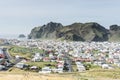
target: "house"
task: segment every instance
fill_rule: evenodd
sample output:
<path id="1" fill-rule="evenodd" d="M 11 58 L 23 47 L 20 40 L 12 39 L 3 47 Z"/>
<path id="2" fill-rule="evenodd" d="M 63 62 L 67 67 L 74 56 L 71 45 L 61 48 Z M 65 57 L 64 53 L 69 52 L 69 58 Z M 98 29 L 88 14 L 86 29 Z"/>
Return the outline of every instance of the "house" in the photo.
<path id="1" fill-rule="evenodd" d="M 43 60 L 45 62 L 49 62 L 50 60 L 50 58 L 48 57 L 44 57 Z"/>
<path id="2" fill-rule="evenodd" d="M 5 66 L 1 65 L 0 66 L 0 70 L 6 69 L 5 68 Z"/>
<path id="3" fill-rule="evenodd" d="M 116 66 L 120 67 L 120 62 L 116 64 L 118 65 Z"/>
<path id="4" fill-rule="evenodd" d="M 101 67 L 104 69 L 108 69 L 109 67 L 109 65 L 107 64 L 103 64 Z"/>
<path id="5" fill-rule="evenodd" d="M 91 59 L 87 58 L 75 57 L 74 57 L 73 61 L 77 61 L 86 62 L 91 62 Z"/>
<path id="6" fill-rule="evenodd" d="M 59 73 L 63 73 L 64 63 L 64 61 L 60 60 L 56 61 L 58 62 L 57 67 L 57 72 Z"/>
<path id="7" fill-rule="evenodd" d="M 58 62 L 57 67 L 63 67 L 64 65 L 65 64 L 59 63 Z"/>
<path id="8" fill-rule="evenodd" d="M 30 67 L 30 70 L 38 70 L 38 67 L 37 66 L 34 66 Z"/>
<path id="9" fill-rule="evenodd" d="M 50 59 L 54 58 L 54 57 L 53 53 L 49 53 L 49 57 Z"/>
<path id="10" fill-rule="evenodd" d="M 43 56 L 39 54 L 41 53 L 35 53 L 34 58 L 33 56 L 32 61 L 37 62 L 35 61 L 39 61 L 43 59 Z"/>
<path id="11" fill-rule="evenodd" d="M 78 71 L 81 72 L 86 70 L 84 65 L 80 62 L 76 62 L 77 68 Z"/>
<path id="12" fill-rule="evenodd" d="M 57 73 L 63 73 L 63 67 L 60 68 L 59 66 L 59 68 L 55 69 L 57 68 L 51 70 L 54 72 Z"/>
<path id="13" fill-rule="evenodd" d="M 14 66 L 21 69 L 25 67 L 26 65 L 25 64 L 20 62 L 21 63 L 18 63 Z"/>
<path id="14" fill-rule="evenodd" d="M 42 71 L 39 71 L 39 73 L 51 73 L 51 69 L 49 67 L 46 67 L 42 68 Z"/>
<path id="15" fill-rule="evenodd" d="M 63 68 L 60 68 L 60 66 L 57 70 L 58 73 L 63 73 Z"/>
<path id="16" fill-rule="evenodd" d="M 0 58 L 0 65 L 4 65 L 5 63 L 5 59 L 4 58 Z"/>
<path id="17" fill-rule="evenodd" d="M 102 64 L 101 68 L 102 67 L 104 69 L 115 69 L 113 67 L 108 64 Z"/>
<path id="18" fill-rule="evenodd" d="M 15 56 L 16 59 L 20 59 L 20 56 L 18 55 Z"/>
<path id="19" fill-rule="evenodd" d="M 58 61 L 57 67 L 64 67 L 64 61 Z"/>
<path id="20" fill-rule="evenodd" d="M 24 63 L 31 61 L 28 59 L 22 59 L 21 62 Z"/>
<path id="21" fill-rule="evenodd" d="M 5 55 L 4 54 L 0 54 L 0 58 L 5 58 Z"/>
<path id="22" fill-rule="evenodd" d="M 96 62 L 95 60 L 93 64 L 96 65 L 101 66 L 106 63 L 98 60 Z"/>

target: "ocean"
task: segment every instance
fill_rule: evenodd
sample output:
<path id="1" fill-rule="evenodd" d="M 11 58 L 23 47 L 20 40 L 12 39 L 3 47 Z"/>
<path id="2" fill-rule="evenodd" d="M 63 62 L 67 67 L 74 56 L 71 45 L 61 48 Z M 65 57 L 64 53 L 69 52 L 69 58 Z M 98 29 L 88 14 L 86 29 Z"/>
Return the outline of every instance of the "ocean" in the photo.
<path id="1" fill-rule="evenodd" d="M 3 39 L 21 39 L 17 36 L 20 36 L 17 34 L 2 34 L 1 36 L 0 34 L 0 38 Z M 25 39 L 26 39 L 26 38 L 25 37 Z"/>

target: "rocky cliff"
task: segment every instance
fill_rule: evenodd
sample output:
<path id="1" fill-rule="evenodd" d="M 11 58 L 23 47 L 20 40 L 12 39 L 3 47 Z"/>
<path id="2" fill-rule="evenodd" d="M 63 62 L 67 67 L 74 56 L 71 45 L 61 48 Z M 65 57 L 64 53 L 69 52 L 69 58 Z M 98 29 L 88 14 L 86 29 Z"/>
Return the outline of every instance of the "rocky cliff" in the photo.
<path id="1" fill-rule="evenodd" d="M 79 41 L 104 41 L 108 40 L 108 30 L 106 29 L 102 26 L 97 23 L 92 22 L 90 23 L 84 23 L 86 24 L 80 23 L 75 23 L 71 25 L 67 26 L 63 27 L 65 28 L 60 29 L 58 33 L 57 34 L 57 38 L 61 38 L 61 37 L 68 40 Z"/>
<path id="2" fill-rule="evenodd" d="M 41 38 L 56 39 L 72 40 L 75 41 L 112 41 L 117 40 L 115 41 L 120 41 L 120 26 L 116 25 L 114 25 L 110 26 L 110 30 L 109 30 L 105 28 L 99 24 L 95 22 L 83 23 L 74 23 L 70 25 L 66 26 L 61 25 L 63 24 L 51 22 L 47 24 L 42 26 L 36 27 L 33 29 L 32 30 L 30 34 L 29 33 L 29 38 L 32 39 Z"/>
<path id="3" fill-rule="evenodd" d="M 111 25 L 110 28 L 110 32 L 109 41 L 115 42 L 120 41 L 120 26 L 116 25 Z"/>
<path id="4" fill-rule="evenodd" d="M 23 34 L 21 34 L 17 37 L 20 38 L 24 38 L 27 37 Z"/>
<path id="5" fill-rule="evenodd" d="M 56 38 L 56 31 L 63 27 L 62 24 L 58 23 L 55 23 L 51 22 L 47 24 L 42 26 L 36 27 L 33 29 L 32 30 L 28 37 L 31 39 L 40 38 L 47 38 L 51 39 Z"/>

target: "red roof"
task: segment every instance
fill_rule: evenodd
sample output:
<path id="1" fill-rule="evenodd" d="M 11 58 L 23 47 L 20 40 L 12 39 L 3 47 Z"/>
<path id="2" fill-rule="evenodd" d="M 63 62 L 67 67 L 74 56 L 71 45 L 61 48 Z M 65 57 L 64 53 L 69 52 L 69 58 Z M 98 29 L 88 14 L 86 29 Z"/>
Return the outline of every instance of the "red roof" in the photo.
<path id="1" fill-rule="evenodd" d="M 92 60 L 88 58 L 74 58 L 74 61 L 79 61 L 86 62 L 90 62 Z"/>
<path id="2" fill-rule="evenodd" d="M 0 54 L 0 58 L 5 58 L 5 55 L 4 54 Z"/>

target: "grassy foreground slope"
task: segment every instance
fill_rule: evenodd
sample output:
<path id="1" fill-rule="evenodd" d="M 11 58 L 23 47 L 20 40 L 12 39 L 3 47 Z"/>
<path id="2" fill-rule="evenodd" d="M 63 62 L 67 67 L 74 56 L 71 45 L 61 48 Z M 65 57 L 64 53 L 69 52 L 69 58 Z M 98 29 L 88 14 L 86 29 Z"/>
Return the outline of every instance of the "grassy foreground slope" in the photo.
<path id="1" fill-rule="evenodd" d="M 77 72 L 73 73 L 69 73 L 53 74 L 41 74 L 30 72 L 24 72 L 19 70 L 19 72 L 13 71 L 15 72 L 0 72 L 0 80 L 120 80 L 120 69 L 114 70 L 106 70 L 100 69 L 96 70 L 98 69 L 94 69 L 89 71 L 79 73 Z"/>

